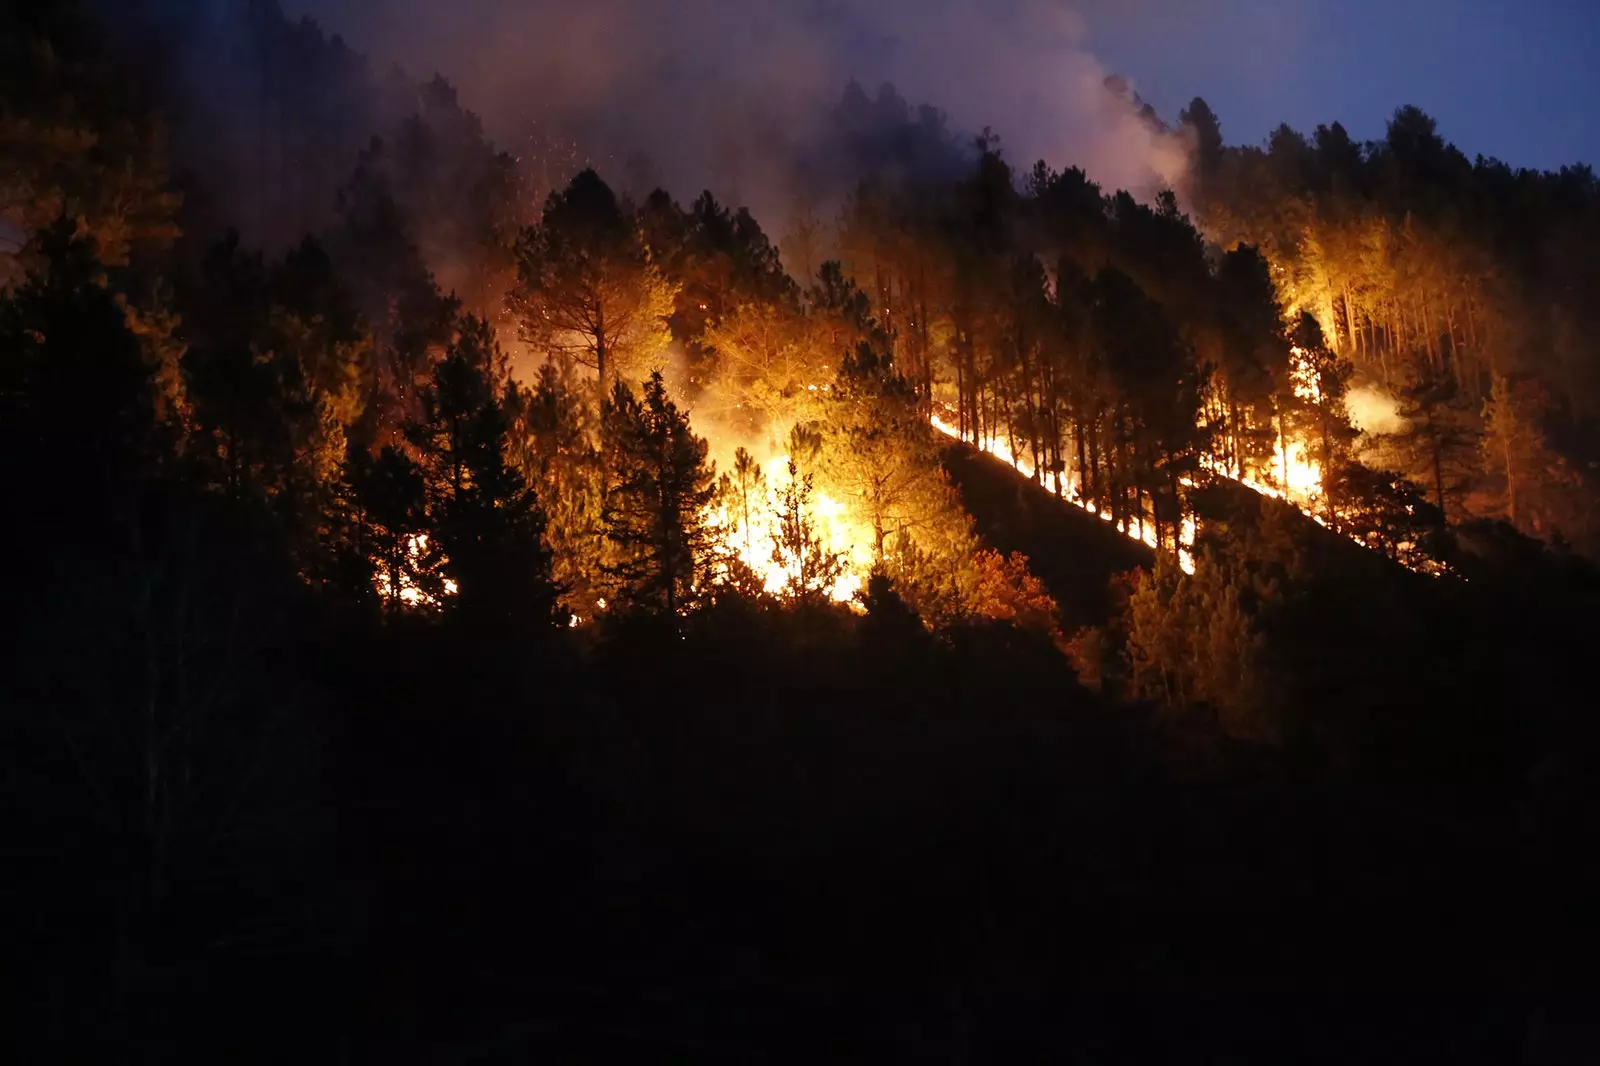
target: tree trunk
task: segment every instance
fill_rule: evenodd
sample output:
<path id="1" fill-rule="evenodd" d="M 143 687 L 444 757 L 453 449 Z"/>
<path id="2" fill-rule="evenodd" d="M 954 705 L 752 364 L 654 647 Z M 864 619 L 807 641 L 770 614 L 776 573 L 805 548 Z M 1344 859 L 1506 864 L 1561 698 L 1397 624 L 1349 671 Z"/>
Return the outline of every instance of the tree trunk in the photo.
<path id="1" fill-rule="evenodd" d="M 1516 480 L 1513 467 L 1510 435 L 1502 433 L 1502 444 L 1507 486 L 1508 508 L 1509 520 L 1513 527 L 1518 527 Z"/>
<path id="2" fill-rule="evenodd" d="M 1443 518 L 1448 521 L 1442 473 L 1442 460 L 1443 442 L 1433 417 L 1430 413 L 1428 422 L 1432 455 L 1432 461 L 1435 484 L 1437 505 Z"/>
<path id="3" fill-rule="evenodd" d="M 1090 471 L 1086 461 L 1085 448 L 1086 444 L 1085 437 L 1086 430 L 1080 417 L 1074 416 L 1074 440 L 1077 464 L 1078 486 L 1078 495 L 1081 501 L 1089 499 L 1090 485 Z"/>

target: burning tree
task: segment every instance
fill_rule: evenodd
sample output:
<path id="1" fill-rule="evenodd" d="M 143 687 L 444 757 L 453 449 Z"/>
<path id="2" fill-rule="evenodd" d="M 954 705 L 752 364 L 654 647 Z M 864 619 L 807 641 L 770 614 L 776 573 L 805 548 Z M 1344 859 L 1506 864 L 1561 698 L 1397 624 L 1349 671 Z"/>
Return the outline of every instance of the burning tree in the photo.
<path id="1" fill-rule="evenodd" d="M 789 481 L 779 494 L 771 560 L 785 576 L 784 592 L 794 601 L 808 603 L 819 602 L 829 594 L 846 572 L 845 556 L 841 553 L 829 551 L 818 533 L 810 506 L 813 478 L 811 474 L 800 475 L 792 458 L 787 465 Z"/>

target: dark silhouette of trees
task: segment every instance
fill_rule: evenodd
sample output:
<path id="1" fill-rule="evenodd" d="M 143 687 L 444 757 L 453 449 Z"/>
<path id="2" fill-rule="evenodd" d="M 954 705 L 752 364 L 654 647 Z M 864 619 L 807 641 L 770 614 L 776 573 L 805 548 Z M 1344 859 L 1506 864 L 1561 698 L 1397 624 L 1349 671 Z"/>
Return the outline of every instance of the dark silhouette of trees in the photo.
<path id="1" fill-rule="evenodd" d="M 420 457 L 427 484 L 433 538 L 448 561 L 446 568 L 457 587 L 451 603 L 475 629 L 522 633 L 549 623 L 554 615 L 557 590 L 552 578 L 550 555 L 543 542 L 545 520 L 535 490 L 507 458 L 510 425 L 503 394 L 508 385 L 502 354 L 489 323 L 469 315 L 460 321 L 457 339 L 434 369 L 434 385 L 422 397 L 423 418 L 409 428 L 408 437 Z"/>
<path id="2" fill-rule="evenodd" d="M 640 397 L 618 381 L 601 415 L 608 467 L 608 483 L 603 521 L 608 539 L 620 551 L 620 558 L 607 568 L 618 601 L 670 617 L 692 601 L 715 543 L 706 511 L 715 493 L 715 466 L 708 461 L 706 441 L 692 433 L 687 416 L 669 399 L 659 371 L 646 380 Z"/>

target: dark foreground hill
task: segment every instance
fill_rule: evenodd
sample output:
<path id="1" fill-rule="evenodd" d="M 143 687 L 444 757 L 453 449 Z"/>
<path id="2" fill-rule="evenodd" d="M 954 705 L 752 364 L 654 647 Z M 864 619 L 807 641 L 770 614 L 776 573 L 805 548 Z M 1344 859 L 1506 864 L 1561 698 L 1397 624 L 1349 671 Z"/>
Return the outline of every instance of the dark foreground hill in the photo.
<path id="1" fill-rule="evenodd" d="M 276 669 L 261 680 L 262 721 L 234 722 L 229 738 L 255 737 L 248 751 L 212 750 L 191 772 L 238 771 L 257 786 L 177 827 L 158 887 L 130 882 L 148 863 L 139 827 L 100 819 L 93 792 L 58 783 L 115 780 L 118 761 L 142 756 L 94 735 L 76 752 L 20 714 L 6 719 L 6 914 L 14 1061 L 307 1062 L 897 1062 L 1555 1063 L 1581 1061 L 1587 1006 L 1568 967 L 1586 957 L 1578 919 L 1592 879 L 1582 749 L 1517 748 L 1494 777 L 1449 772 L 1448 756 L 1499 738 L 1471 706 L 1416 708 L 1430 730 L 1455 729 L 1429 760 L 1422 727 L 1374 731 L 1375 709 L 1356 709 L 1345 732 L 1381 750 L 1300 741 L 1278 749 L 1237 744 L 1200 723 L 1107 703 L 1080 688 L 1056 649 L 1007 628 L 978 627 L 930 637 L 887 595 L 864 618 L 728 603 L 696 616 L 683 632 L 617 626 L 590 643 L 495 644 L 432 626 L 367 628 L 306 612 L 266 637 Z M 1088 532 L 1038 556 L 1043 573 L 1087 553 Z M 73 777 L 79 756 L 97 772 Z"/>

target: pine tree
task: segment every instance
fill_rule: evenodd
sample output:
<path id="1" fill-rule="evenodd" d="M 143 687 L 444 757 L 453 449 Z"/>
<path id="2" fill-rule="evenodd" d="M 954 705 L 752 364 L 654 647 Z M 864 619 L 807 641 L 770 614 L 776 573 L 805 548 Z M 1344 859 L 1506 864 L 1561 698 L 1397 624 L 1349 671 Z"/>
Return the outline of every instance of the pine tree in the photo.
<path id="1" fill-rule="evenodd" d="M 1504 482 L 1504 511 L 1507 519 L 1517 528 L 1531 528 L 1530 516 L 1535 513 L 1541 490 L 1551 478 L 1551 471 L 1560 468 L 1560 459 L 1546 448 L 1540 422 L 1545 404 L 1537 384 L 1532 382 L 1513 382 L 1502 374 L 1493 379 L 1491 394 L 1483 406 L 1484 434 L 1481 444 L 1482 460 L 1486 471 Z"/>
<path id="2" fill-rule="evenodd" d="M 1192 645 L 1195 635 L 1186 612 L 1187 587 L 1180 569 L 1158 556 L 1156 569 L 1141 574 L 1127 605 L 1127 647 L 1133 691 L 1142 698 L 1155 700 L 1168 707 L 1187 707 L 1192 695 L 1193 683 L 1188 667 L 1193 658 Z"/>
<path id="3" fill-rule="evenodd" d="M 933 435 L 917 405 L 913 389 L 870 344 L 864 343 L 840 365 L 824 420 L 821 472 L 830 495 L 849 501 L 872 531 L 874 561 L 883 562 L 894 539 L 902 534 L 916 535 L 938 524 L 951 504 Z"/>
<path id="4" fill-rule="evenodd" d="M 754 558 L 753 520 L 767 504 L 767 483 L 765 473 L 761 466 L 747 450 L 742 447 L 736 449 L 729 485 L 730 502 L 735 511 L 745 538 L 744 550 L 747 556 Z"/>
<path id="5" fill-rule="evenodd" d="M 715 466 L 707 460 L 708 444 L 692 432 L 688 417 L 670 401 L 660 372 L 645 380 L 642 400 L 621 382 L 616 383 L 602 413 L 609 479 L 603 520 L 608 540 L 618 549 L 620 558 L 606 568 L 619 601 L 649 611 L 673 616 L 691 601 L 714 551 L 715 536 L 707 509 L 716 491 Z"/>
<path id="6" fill-rule="evenodd" d="M 363 494 L 373 477 L 374 458 L 366 449 L 352 443 L 347 445 L 346 457 L 332 486 L 317 537 L 318 548 L 310 573 L 312 580 L 336 599 L 359 609 L 381 604 L 389 586 L 387 574 L 382 594 L 379 587 L 379 560 L 374 545 L 376 532 Z"/>
<path id="7" fill-rule="evenodd" d="M 843 553 L 829 552 L 816 528 L 810 505 L 813 477 L 809 474 L 801 475 L 792 458 L 788 464 L 789 480 L 779 494 L 771 560 L 786 573 L 785 593 L 797 603 L 819 603 L 826 597 L 846 571 Z"/>
<path id="8" fill-rule="evenodd" d="M 522 337 L 538 351 L 558 354 L 597 370 L 599 396 L 606 396 L 613 383 L 645 370 L 670 341 L 667 319 L 672 313 L 675 291 L 652 261 L 636 224 L 594 170 L 585 170 L 562 192 L 550 196 L 539 224 L 524 231 L 517 247 L 519 283 L 511 301 L 520 321 Z"/>
<path id="9" fill-rule="evenodd" d="M 545 520 L 533 487 L 507 460 L 509 421 L 498 385 L 509 387 L 502 355 L 491 327 L 483 320 L 468 315 L 460 322 L 458 338 L 435 369 L 433 386 L 422 395 L 423 420 L 411 427 L 408 435 L 424 461 L 433 531 L 457 587 L 456 610 L 473 625 L 530 628 L 551 622 L 556 598 L 550 555 L 543 542 Z"/>
<path id="10" fill-rule="evenodd" d="M 1345 398 L 1353 371 L 1351 364 L 1340 358 L 1328 347 L 1322 330 L 1314 316 L 1303 312 L 1291 338 L 1295 347 L 1297 363 L 1292 369 L 1294 376 L 1294 406 L 1298 407 L 1300 416 L 1295 421 L 1310 426 L 1317 435 L 1319 463 L 1323 482 L 1322 496 L 1329 519 L 1337 522 L 1336 502 L 1328 484 L 1332 479 L 1331 474 L 1341 462 L 1356 434 L 1348 419 L 1345 408 Z"/>
<path id="11" fill-rule="evenodd" d="M 359 461 L 347 465 L 342 479 L 353 484 L 363 519 L 363 536 L 376 567 L 379 590 L 386 609 L 392 613 L 411 608 L 436 609 L 447 589 L 438 542 L 432 535 L 427 508 L 427 484 L 422 471 L 402 451 L 386 446 L 370 464 Z"/>
<path id="12" fill-rule="evenodd" d="M 1007 555 L 991 549 L 984 549 L 973 555 L 971 565 L 976 575 L 972 597 L 972 612 L 981 617 L 1010 623 L 1022 629 L 1039 634 L 1059 644 L 1064 644 L 1058 621 L 1059 608 L 1038 578 L 1030 572 L 1027 557 L 1018 551 Z"/>
<path id="13" fill-rule="evenodd" d="M 1435 556 L 1439 538 L 1445 524 L 1443 514 L 1420 486 L 1401 476 L 1371 468 L 1357 461 L 1348 461 L 1335 470 L 1328 489 L 1341 503 L 1340 530 L 1363 544 L 1413 568 L 1427 565 Z"/>
<path id="14" fill-rule="evenodd" d="M 1248 576 L 1208 551 L 1196 561 L 1195 573 L 1188 576 L 1161 556 L 1154 571 L 1141 573 L 1129 598 L 1124 623 L 1134 693 L 1173 709 L 1209 706 L 1227 731 L 1237 736 L 1258 736 L 1270 731 L 1261 716 L 1261 640 L 1254 615 L 1269 601 L 1252 588 Z M 1247 597 L 1255 602 L 1253 611 L 1245 606 Z"/>
<path id="15" fill-rule="evenodd" d="M 545 542 L 552 552 L 552 575 L 563 591 L 563 601 L 580 617 L 591 618 L 606 594 L 605 567 L 614 560 L 617 548 L 606 539 L 603 521 L 606 475 L 598 411 L 592 404 L 588 384 L 577 380 L 575 367 L 549 363 L 541 367 L 534 386 L 508 392 L 506 407 L 512 425 L 508 459 L 529 483 L 539 486 L 541 508 L 546 514 Z"/>
<path id="16" fill-rule="evenodd" d="M 1287 390 L 1289 346 L 1282 329 L 1282 311 L 1273 288 L 1268 264 L 1254 248 L 1242 246 L 1225 254 L 1217 275 L 1220 360 L 1216 382 L 1224 408 L 1220 417 L 1226 431 L 1214 444 L 1233 474 L 1254 473 L 1268 467 L 1278 441 L 1276 393 Z"/>
<path id="17" fill-rule="evenodd" d="M 1424 367 L 1416 370 L 1410 384 L 1403 390 L 1400 414 L 1412 427 L 1405 441 L 1412 454 L 1411 465 L 1432 489 L 1433 503 L 1443 524 L 1457 509 L 1479 448 L 1477 420 L 1472 412 L 1464 408 L 1460 387 L 1453 378 Z"/>

